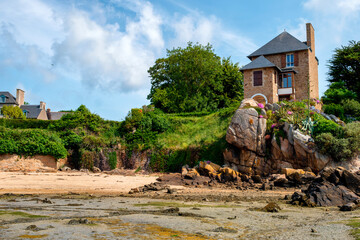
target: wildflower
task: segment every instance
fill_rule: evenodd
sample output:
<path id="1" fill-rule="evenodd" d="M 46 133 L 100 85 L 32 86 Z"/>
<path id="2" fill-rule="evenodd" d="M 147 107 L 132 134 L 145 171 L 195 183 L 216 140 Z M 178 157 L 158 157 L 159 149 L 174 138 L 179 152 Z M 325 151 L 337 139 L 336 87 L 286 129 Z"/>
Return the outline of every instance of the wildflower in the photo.
<path id="1" fill-rule="evenodd" d="M 212 162 L 210 161 L 205 162 L 208 164 L 209 164 Z"/>
<path id="2" fill-rule="evenodd" d="M 314 115 L 315 114 L 312 110 L 310 113 L 310 115 Z"/>
<path id="3" fill-rule="evenodd" d="M 260 114 L 259 118 L 263 118 L 262 114 L 261 116 Z"/>
<path id="4" fill-rule="evenodd" d="M 316 102 L 319 104 L 320 102 L 317 98 Z"/>
<path id="5" fill-rule="evenodd" d="M 272 114 L 275 114 L 275 111 L 272 111 Z"/>
<path id="6" fill-rule="evenodd" d="M 288 111 L 287 114 L 292 115 L 294 113 L 292 111 Z"/>
<path id="7" fill-rule="evenodd" d="M 265 106 L 261 103 L 258 103 L 258 107 L 263 109 L 264 107 Z"/>
<path id="8" fill-rule="evenodd" d="M 276 124 L 272 124 L 271 127 L 272 128 L 276 127 Z"/>

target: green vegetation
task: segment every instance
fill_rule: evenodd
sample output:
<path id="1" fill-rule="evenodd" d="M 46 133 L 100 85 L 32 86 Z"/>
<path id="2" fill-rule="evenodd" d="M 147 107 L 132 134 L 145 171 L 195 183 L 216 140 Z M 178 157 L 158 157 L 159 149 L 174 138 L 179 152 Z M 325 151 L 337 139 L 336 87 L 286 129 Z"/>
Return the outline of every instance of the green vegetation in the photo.
<path id="1" fill-rule="evenodd" d="M 1 110 L 2 115 L 6 118 L 15 119 L 24 119 L 26 118 L 22 110 L 17 106 L 6 106 L 6 105 L 2 107 Z"/>
<path id="2" fill-rule="evenodd" d="M 346 225 L 347 225 L 353 228 L 351 232 L 351 235 L 357 240 L 359 240 L 360 238 L 360 219 L 358 218 L 354 218 L 350 220 L 349 220 Z"/>
<path id="3" fill-rule="evenodd" d="M 39 215 L 35 215 L 24 212 L 18 211 L 14 211 L 0 210 L 0 216 L 3 215 L 10 215 L 17 216 L 23 218 L 44 218 L 48 216 Z"/>
<path id="4" fill-rule="evenodd" d="M 335 52 L 332 58 L 329 62 L 329 82 L 333 83 L 340 82 L 344 82 L 345 87 L 349 90 L 357 94 L 358 94 L 357 99 L 359 102 L 360 98 L 360 41 L 356 42 L 357 41 L 350 41 L 348 46 L 343 46 L 340 48 L 335 49 Z"/>
<path id="5" fill-rule="evenodd" d="M 171 50 L 167 50 L 167 57 L 156 60 L 155 65 L 151 67 L 148 71 L 150 75 L 152 87 L 148 98 L 155 107 L 160 109 L 165 112 L 170 113 L 194 112 L 203 111 L 216 111 L 217 109 L 230 106 L 233 102 L 237 102 L 243 98 L 243 90 L 242 75 L 237 64 L 233 64 L 229 58 L 223 59 L 216 55 L 211 45 L 202 46 L 200 43 L 194 45 L 190 42 L 186 48 L 179 48 Z"/>

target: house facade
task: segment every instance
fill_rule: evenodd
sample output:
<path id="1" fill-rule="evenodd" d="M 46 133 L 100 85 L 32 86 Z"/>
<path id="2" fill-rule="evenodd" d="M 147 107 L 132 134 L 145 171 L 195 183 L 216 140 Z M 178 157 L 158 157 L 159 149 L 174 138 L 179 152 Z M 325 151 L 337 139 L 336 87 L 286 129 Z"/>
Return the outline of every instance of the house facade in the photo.
<path id="1" fill-rule="evenodd" d="M 25 101 L 25 93 L 22 89 L 17 89 L 16 93 L 16 97 L 15 97 L 9 92 L 0 92 L 0 111 L 3 106 L 16 106 L 20 107 L 20 108 L 28 119 L 33 119 L 48 120 L 48 117 L 46 111 L 46 103 L 44 102 L 40 102 L 40 105 L 31 105 L 25 104 L 24 99 Z M 0 116 L 1 118 L 1 113 Z"/>
<path id="2" fill-rule="evenodd" d="M 251 62 L 240 69 L 243 73 L 244 77 L 244 98 L 252 98 L 257 101 L 263 103 L 272 103 L 284 100 L 299 100 L 308 99 L 308 93 L 311 98 L 319 98 L 318 81 L 318 60 L 315 55 L 315 42 L 314 29 L 311 23 L 306 23 L 306 30 L 307 40 L 302 42 L 285 31 L 248 56 Z"/>

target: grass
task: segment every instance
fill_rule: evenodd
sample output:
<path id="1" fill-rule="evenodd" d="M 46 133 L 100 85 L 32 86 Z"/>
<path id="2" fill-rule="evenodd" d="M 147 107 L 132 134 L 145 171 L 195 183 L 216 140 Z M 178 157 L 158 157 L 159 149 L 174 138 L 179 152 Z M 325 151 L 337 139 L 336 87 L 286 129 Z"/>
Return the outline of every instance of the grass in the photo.
<path id="1" fill-rule="evenodd" d="M 46 217 L 48 216 L 37 215 L 33 215 L 28 213 L 17 211 L 8 211 L 0 210 L 0 216 L 3 215 L 11 215 L 20 217 L 25 218 L 41 218 Z"/>
<path id="2" fill-rule="evenodd" d="M 356 240 L 360 240 L 360 218 L 356 218 L 349 220 L 347 223 L 347 225 L 353 228 L 351 232 L 351 234 Z"/>
<path id="3" fill-rule="evenodd" d="M 169 118 L 174 129 L 173 131 L 168 131 L 163 133 L 158 136 L 158 142 L 166 148 L 170 150 L 178 150 L 185 149 L 189 147 L 199 146 L 206 145 L 210 145 L 224 138 L 227 129 L 229 125 L 236 108 L 227 108 L 215 113 L 204 116 L 199 117 L 195 116 L 173 116 L 169 115 Z"/>
<path id="4" fill-rule="evenodd" d="M 134 206 L 145 206 L 164 207 L 176 207 L 181 208 L 179 207 L 186 208 L 194 208 L 194 207 L 198 208 L 202 207 L 207 208 L 232 208 L 239 207 L 241 206 L 233 205 L 213 205 L 195 204 L 189 204 L 174 202 L 150 202 L 146 203 L 134 204 Z"/>

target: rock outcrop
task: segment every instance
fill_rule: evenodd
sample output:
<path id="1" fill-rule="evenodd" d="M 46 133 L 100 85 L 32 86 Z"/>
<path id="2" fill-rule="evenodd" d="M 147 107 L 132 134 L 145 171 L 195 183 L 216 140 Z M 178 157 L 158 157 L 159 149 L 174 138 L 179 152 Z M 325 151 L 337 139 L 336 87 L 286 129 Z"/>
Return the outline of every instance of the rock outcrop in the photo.
<path id="1" fill-rule="evenodd" d="M 327 166 L 333 164 L 332 158 L 316 151 L 316 146 L 313 139 L 309 136 L 294 128 L 292 124 L 286 123 L 281 128 L 282 134 L 274 135 L 270 140 L 270 136 L 265 136 L 267 121 L 264 114 L 266 114 L 264 109 L 254 109 L 259 105 L 252 99 L 244 99 L 239 108 L 235 113 L 226 134 L 226 141 L 232 146 L 227 149 L 223 153 L 226 164 L 233 168 L 237 168 L 241 173 L 251 175 L 266 175 L 278 173 L 285 168 L 303 169 L 308 168 L 313 172 L 317 174 Z M 278 104 L 266 104 L 265 109 L 269 110 L 277 111 L 282 107 Z M 350 169 L 354 164 L 349 162 L 345 168 Z"/>

